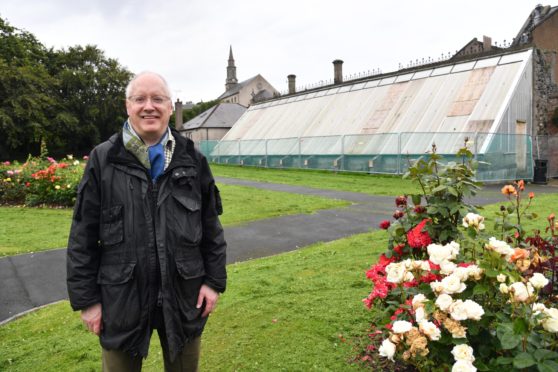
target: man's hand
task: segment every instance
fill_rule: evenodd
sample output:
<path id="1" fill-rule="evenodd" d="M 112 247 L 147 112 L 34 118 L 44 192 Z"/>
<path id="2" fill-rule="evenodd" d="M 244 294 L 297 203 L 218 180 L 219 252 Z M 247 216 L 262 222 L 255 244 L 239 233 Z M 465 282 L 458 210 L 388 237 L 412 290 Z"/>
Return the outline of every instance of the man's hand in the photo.
<path id="1" fill-rule="evenodd" d="M 88 330 L 97 335 L 101 335 L 100 334 L 102 327 L 102 307 L 100 303 L 98 303 L 87 308 L 81 311 L 81 319 L 88 329 Z"/>
<path id="2" fill-rule="evenodd" d="M 216 306 L 219 297 L 219 293 L 214 290 L 210 287 L 202 283 L 198 297 L 196 308 L 200 309 L 205 299 L 205 307 L 204 311 L 201 316 L 206 317 L 213 311 Z"/>

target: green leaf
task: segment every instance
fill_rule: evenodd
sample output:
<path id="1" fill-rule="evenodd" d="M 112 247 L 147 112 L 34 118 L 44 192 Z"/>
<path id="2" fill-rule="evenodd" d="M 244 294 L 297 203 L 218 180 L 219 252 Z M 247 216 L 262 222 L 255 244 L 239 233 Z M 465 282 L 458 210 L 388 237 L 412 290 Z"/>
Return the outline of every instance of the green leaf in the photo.
<path id="1" fill-rule="evenodd" d="M 540 372 L 554 372 L 558 371 L 558 363 L 551 360 L 546 360 L 536 366 Z"/>
<path id="2" fill-rule="evenodd" d="M 435 193 L 446 190 L 447 186 L 443 185 L 439 185 L 441 186 L 438 186 L 432 190 L 432 193 Z"/>
<path id="3" fill-rule="evenodd" d="M 544 349 L 539 349 L 534 352 L 534 357 L 537 361 L 541 361 L 545 359 L 558 359 L 558 353 L 555 352 L 550 350 Z"/>
<path id="4" fill-rule="evenodd" d="M 487 292 L 488 292 L 489 289 L 488 286 L 482 283 L 478 283 L 474 286 L 473 293 L 475 295 L 483 294 Z"/>
<path id="5" fill-rule="evenodd" d="M 411 197 L 412 201 L 415 206 L 418 205 L 420 205 L 421 201 L 421 195 L 411 195 Z"/>
<path id="6" fill-rule="evenodd" d="M 518 318 L 514 320 L 513 325 L 513 329 L 514 333 L 518 335 L 523 334 L 527 332 L 529 326 L 527 320 L 524 318 Z"/>
<path id="7" fill-rule="evenodd" d="M 500 365 L 508 365 L 513 363 L 513 358 L 505 357 L 504 357 L 501 356 L 496 359 L 496 363 Z"/>
<path id="8" fill-rule="evenodd" d="M 513 349 L 518 346 L 522 339 L 515 334 L 512 327 L 505 327 L 502 325 L 500 325 L 497 330 L 497 336 L 501 344 L 503 349 Z"/>
<path id="9" fill-rule="evenodd" d="M 532 366 L 536 364 L 536 362 L 532 355 L 528 353 L 523 352 L 517 355 L 516 355 L 513 361 L 513 363 L 514 367 L 519 369 L 526 368 Z"/>

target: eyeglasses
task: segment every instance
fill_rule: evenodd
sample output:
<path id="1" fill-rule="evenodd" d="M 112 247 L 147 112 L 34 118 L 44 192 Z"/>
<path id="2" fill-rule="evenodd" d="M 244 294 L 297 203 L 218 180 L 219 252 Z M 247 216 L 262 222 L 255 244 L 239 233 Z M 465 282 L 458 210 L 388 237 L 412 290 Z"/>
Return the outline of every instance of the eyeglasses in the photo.
<path id="1" fill-rule="evenodd" d="M 146 104 L 148 100 L 151 100 L 152 104 L 157 105 L 161 105 L 171 98 L 164 96 L 154 96 L 150 97 L 142 96 L 131 96 L 127 98 L 134 104 L 138 105 L 142 105 Z"/>

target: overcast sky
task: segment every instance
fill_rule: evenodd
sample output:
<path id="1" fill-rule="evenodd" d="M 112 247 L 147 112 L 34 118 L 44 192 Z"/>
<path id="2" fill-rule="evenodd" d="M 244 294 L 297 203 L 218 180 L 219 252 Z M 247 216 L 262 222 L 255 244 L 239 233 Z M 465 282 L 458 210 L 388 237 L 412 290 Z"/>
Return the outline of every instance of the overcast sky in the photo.
<path id="1" fill-rule="evenodd" d="M 133 72 L 148 70 L 159 72 L 169 80 L 174 97 L 187 101 L 211 100 L 223 93 L 229 48 L 232 44 L 239 82 L 259 73 L 281 92 L 287 90 L 287 74 L 297 74 L 297 87 L 333 78 L 333 59 L 342 59 L 344 75 L 379 69 L 384 73 L 397 70 L 400 63 L 406 65 L 412 60 L 430 57 L 437 60 L 442 54 L 453 53 L 475 37 L 481 40 L 484 34 L 499 43 L 508 42 L 514 37 L 539 1 L 525 0 L 471 0 L 467 1 L 409 0 L 392 1 L 360 0 L 288 0 L 274 1 L 252 0 L 169 0 L 160 2 L 140 0 L 1 0 L 0 15 L 13 26 L 32 32 L 47 47 L 61 48 L 76 45 L 94 44 L 104 51 L 106 56 L 114 58 Z M 556 3 L 541 3 L 548 6 Z"/>

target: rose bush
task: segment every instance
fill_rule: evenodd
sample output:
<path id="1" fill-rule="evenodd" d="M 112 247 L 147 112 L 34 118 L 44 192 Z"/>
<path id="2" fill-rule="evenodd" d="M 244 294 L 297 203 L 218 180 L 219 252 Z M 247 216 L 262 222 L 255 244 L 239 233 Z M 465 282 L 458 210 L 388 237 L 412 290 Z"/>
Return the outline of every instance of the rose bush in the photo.
<path id="1" fill-rule="evenodd" d="M 421 195 L 401 196 L 395 199 L 397 210 L 392 221 L 381 222 L 390 237 L 387 250 L 365 275 L 373 282 L 372 292 L 362 301 L 371 311 L 372 324 L 368 344 L 360 359 L 376 370 L 465 371 L 529 370 L 558 371 L 558 310 L 555 303 L 555 274 L 556 223 L 554 215 L 549 216 L 546 231 L 550 236 L 544 239 L 539 231 L 528 237 L 521 227 L 521 219 L 537 217 L 527 211 L 535 195 L 530 193 L 526 203 L 522 197 L 525 187 L 523 180 L 504 187 L 501 192 L 509 199 L 509 205 L 501 208 L 496 224 L 500 236 L 488 236 L 485 231 L 485 221 L 475 206 L 466 203 L 466 197 L 474 195 L 481 185 L 473 180 L 476 165 L 466 147 L 457 152 L 463 161 L 442 164 L 434 148 L 428 160 L 420 159 L 410 167 L 405 176 L 418 181 L 422 191 Z"/>
<path id="2" fill-rule="evenodd" d="M 70 155 L 59 161 L 49 157 L 28 158 L 26 162 L 22 163 L 8 161 L 0 163 L 0 204 L 34 206 L 43 204 L 53 206 L 70 206 L 74 204 L 78 185 L 83 173 L 87 157 L 81 160 L 75 159 Z"/>

